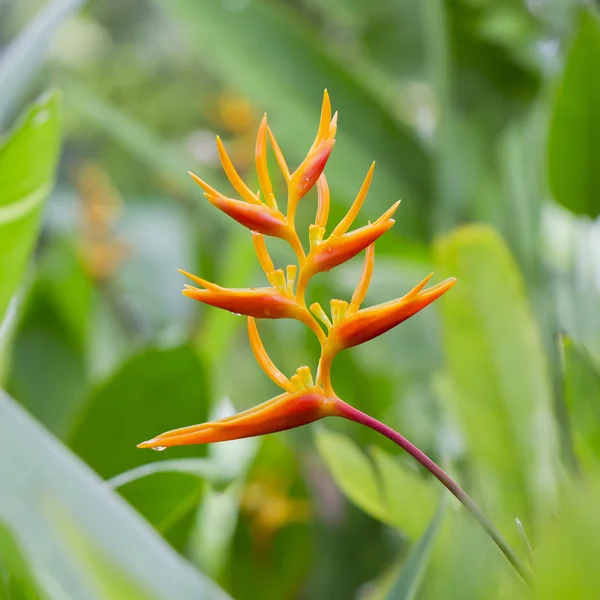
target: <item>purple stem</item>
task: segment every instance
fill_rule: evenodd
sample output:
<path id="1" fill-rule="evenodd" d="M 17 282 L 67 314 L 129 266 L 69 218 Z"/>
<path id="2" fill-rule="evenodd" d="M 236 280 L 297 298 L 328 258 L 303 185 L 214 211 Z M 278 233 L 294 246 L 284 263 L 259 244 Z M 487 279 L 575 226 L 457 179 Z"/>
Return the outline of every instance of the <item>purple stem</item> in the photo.
<path id="1" fill-rule="evenodd" d="M 376 419 L 351 406 L 340 399 L 337 405 L 338 415 L 347 419 L 366 426 L 380 433 L 398 445 L 415 459 L 431 473 L 455 496 L 480 524 L 527 584 L 531 586 L 531 574 L 529 570 L 521 561 L 500 532 L 474 501 L 452 478 L 424 453 L 402 435 Z"/>

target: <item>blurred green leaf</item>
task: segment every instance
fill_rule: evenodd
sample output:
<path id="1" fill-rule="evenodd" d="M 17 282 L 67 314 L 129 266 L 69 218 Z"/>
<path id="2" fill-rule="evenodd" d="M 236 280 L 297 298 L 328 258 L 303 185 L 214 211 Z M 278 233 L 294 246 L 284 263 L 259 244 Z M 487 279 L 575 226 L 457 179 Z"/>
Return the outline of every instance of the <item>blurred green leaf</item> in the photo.
<path id="1" fill-rule="evenodd" d="M 444 518 L 444 509 L 441 505 L 425 532 L 412 549 L 408 558 L 403 566 L 398 578 L 387 596 L 387 600 L 414 600 L 419 592 L 422 584 L 424 575 L 429 563 L 432 548 Z"/>
<path id="2" fill-rule="evenodd" d="M 570 423 L 574 440 L 576 453 L 580 459 L 589 466 L 597 464 L 600 459 L 600 369 L 585 350 L 578 347 L 570 338 L 562 337 L 562 344 L 564 363 L 564 381 L 565 399 L 568 409 Z"/>
<path id="3" fill-rule="evenodd" d="M 529 530 L 535 518 L 547 512 L 553 496 L 556 443 L 551 411 L 552 398 L 548 369 L 539 332 L 526 296 L 521 274 L 505 243 L 493 229 L 487 226 L 469 226 L 457 230 L 436 242 L 437 262 L 443 272 L 457 277 L 458 283 L 441 301 L 447 362 L 454 388 L 447 398 L 463 431 L 475 474 L 475 495 L 481 498 L 493 520 L 516 536 L 515 517 L 520 518 Z"/>
<path id="4" fill-rule="evenodd" d="M 0 88 L 3 92 L 0 96 L 0 130 L 6 122 L 12 109 L 28 85 L 43 61 L 45 53 L 54 35 L 62 24 L 77 8 L 83 4 L 84 0 L 55 0 L 47 2 L 37 15 L 16 38 L 3 51 L 0 61 Z"/>
<path id="5" fill-rule="evenodd" d="M 597 167 L 597 158 L 600 153 L 600 79 L 600 24 L 594 13 L 581 10 L 579 27 L 567 57 L 565 69 L 557 91 L 550 129 L 548 148 L 548 170 L 552 191 L 556 200 L 570 210 L 578 214 L 586 214 L 594 218 L 600 214 L 600 200 L 598 196 L 600 185 L 600 172 Z"/>
<path id="6" fill-rule="evenodd" d="M 87 393 L 85 358 L 82 346 L 83 342 L 72 330 L 64 312 L 58 310 L 50 292 L 52 288 L 40 281 L 33 287 L 13 345 L 13 364 L 9 385 L 10 391 L 28 411 L 59 437 L 64 438 L 68 433 L 73 421 L 85 400 Z M 74 288 L 72 296 L 77 296 Z"/>
<path id="7" fill-rule="evenodd" d="M 435 510 L 436 500 L 435 488 L 431 486 L 417 473 L 402 465 L 399 459 L 376 446 L 371 449 L 372 459 L 363 453 L 349 437 L 320 427 L 316 434 L 316 442 L 320 453 L 328 466 L 335 481 L 350 500 L 378 520 L 401 529 L 411 538 L 415 538 L 422 534 Z"/>
<path id="8" fill-rule="evenodd" d="M 0 522 L 0 599 L 5 600 L 42 600 L 35 577 L 13 534 L 10 529 Z"/>
<path id="9" fill-rule="evenodd" d="M 143 465 L 166 459 L 166 455 L 136 448 L 137 444 L 163 431 L 207 421 L 208 388 L 203 365 L 189 345 L 164 350 L 150 348 L 131 358 L 108 380 L 92 393 L 70 435 L 70 446 L 105 479 Z M 165 534 L 181 519 L 193 512 L 200 498 L 203 484 L 198 478 L 185 473 L 163 472 L 128 483 L 119 490 L 132 504 Z M 204 450 L 192 446 L 171 450 L 171 456 L 197 457 Z M 169 493 L 160 493 L 166 486 Z M 170 515 L 180 515 L 174 521 Z"/>
<path id="10" fill-rule="evenodd" d="M 191 552 L 195 560 L 207 574 L 218 580 L 228 557 L 231 543 L 238 521 L 242 492 L 250 468 L 262 443 L 263 438 L 254 437 L 216 444 L 208 445 L 208 460 L 216 466 L 221 475 L 222 481 L 215 480 L 211 481 L 214 487 L 209 487 L 204 494 L 198 507 L 196 523 L 191 538 Z M 211 420 L 224 418 L 234 413 L 235 409 L 228 399 L 224 399 L 211 413 Z M 235 478 L 235 482 L 226 489 L 215 489 L 215 487 L 222 488 L 223 476 L 227 477 L 229 484 Z"/>
<path id="11" fill-rule="evenodd" d="M 430 194 L 427 178 L 430 169 L 428 158 L 415 138 L 392 114 L 380 98 L 373 93 L 340 61 L 334 60 L 317 41 L 313 33 L 293 7 L 275 3 L 264 3 L 256 0 L 242 4 L 236 9 L 211 0 L 154 0 L 158 5 L 181 26 L 206 66 L 227 84 L 244 93 L 260 111 L 268 110 L 274 131 L 291 165 L 302 161 L 315 133 L 323 88 L 329 90 L 334 108 L 340 111 L 340 123 L 335 150 L 328 164 L 327 174 L 333 193 L 349 199 L 354 197 L 370 163 L 376 158 L 378 165 L 370 196 L 374 205 L 380 210 L 388 206 L 400 195 L 406 200 L 399 225 L 407 234 L 417 237 L 427 232 L 427 211 Z"/>
<path id="12" fill-rule="evenodd" d="M 544 527 L 536 548 L 535 564 L 536 570 L 536 580 L 534 597 L 540 600 L 562 600 L 566 598 L 595 598 L 600 588 L 600 571 L 598 567 L 597 558 L 600 553 L 600 520 L 598 510 L 600 498 L 600 483 L 597 472 L 594 477 L 581 481 L 571 481 L 571 485 L 565 491 L 560 507 Z"/>
<path id="13" fill-rule="evenodd" d="M 86 575 L 90 585 L 99 595 L 104 600 L 156 600 L 156 595 L 148 593 L 141 582 L 134 579 L 124 570 L 95 546 L 79 529 L 69 516 L 61 513 L 61 509 L 57 511 L 55 506 L 55 523 L 67 545 L 75 562 L 80 566 Z"/>
<path id="14" fill-rule="evenodd" d="M 194 570 L 162 542 L 159 536 L 117 495 L 110 491 L 101 480 L 63 446 L 36 423 L 9 397 L 0 392 L 0 479 L 5 490 L 10 490 L 10 494 L 0 494 L 0 516 L 17 535 L 37 566 L 35 571 L 42 580 L 50 578 L 70 597 L 80 600 L 95 600 L 58 533 L 51 511 L 59 506 L 94 546 L 133 578 L 142 581 L 150 593 L 165 599 L 195 600 L 200 597 L 209 600 L 224 600 L 227 596 L 210 581 Z"/>
<path id="15" fill-rule="evenodd" d="M 38 232 L 44 202 L 52 187 L 59 149 L 59 95 L 55 92 L 46 95 L 36 102 L 4 140 L 0 141 L 0 322 L 11 298 L 23 276 L 27 262 Z"/>
<path id="16" fill-rule="evenodd" d="M 157 134 L 148 126 L 109 103 L 105 99 L 73 81 L 64 81 L 65 101 L 69 107 L 87 119 L 92 124 L 108 134 L 120 145 L 139 158 L 155 171 L 168 176 L 183 186 L 192 187 L 192 183 L 187 171 L 186 164 L 190 164 L 190 159 L 182 149 L 169 144 Z"/>

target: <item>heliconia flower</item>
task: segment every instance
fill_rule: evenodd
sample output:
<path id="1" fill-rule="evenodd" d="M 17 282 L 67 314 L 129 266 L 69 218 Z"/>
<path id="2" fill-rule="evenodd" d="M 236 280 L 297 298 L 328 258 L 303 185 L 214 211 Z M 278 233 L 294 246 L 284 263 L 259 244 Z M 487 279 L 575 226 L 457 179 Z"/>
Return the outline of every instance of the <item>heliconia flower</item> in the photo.
<path id="1" fill-rule="evenodd" d="M 253 408 L 230 417 L 216 421 L 182 428 L 166 432 L 138 445 L 139 448 L 149 448 L 162 449 L 173 446 L 211 443 L 239 439 L 282 431 L 308 424 L 330 415 L 336 414 L 336 398 L 329 398 L 316 388 L 310 390 L 302 390 L 291 393 L 286 392 Z"/>
<path id="2" fill-rule="evenodd" d="M 327 90 L 325 90 L 323 100 L 320 120 L 317 134 L 313 143 L 305 158 L 295 172 L 290 176 L 288 184 L 289 193 L 288 210 L 288 217 L 293 223 L 293 218 L 298 201 L 314 186 L 324 169 L 334 146 L 337 127 L 337 112 L 331 118 L 331 104 Z"/>

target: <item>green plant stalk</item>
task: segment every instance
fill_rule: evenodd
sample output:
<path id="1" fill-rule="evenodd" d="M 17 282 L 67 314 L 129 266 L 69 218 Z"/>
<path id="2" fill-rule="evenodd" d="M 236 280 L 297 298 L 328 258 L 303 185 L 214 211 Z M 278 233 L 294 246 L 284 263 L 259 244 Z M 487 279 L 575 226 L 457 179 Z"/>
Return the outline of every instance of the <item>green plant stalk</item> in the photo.
<path id="1" fill-rule="evenodd" d="M 431 459 L 417 447 L 399 433 L 381 422 L 339 399 L 336 403 L 336 415 L 366 426 L 383 435 L 399 446 L 421 464 L 445 486 L 463 505 L 467 510 L 479 523 L 527 584 L 531 586 L 532 573 L 523 563 L 500 532 L 470 496 L 442 469 Z"/>

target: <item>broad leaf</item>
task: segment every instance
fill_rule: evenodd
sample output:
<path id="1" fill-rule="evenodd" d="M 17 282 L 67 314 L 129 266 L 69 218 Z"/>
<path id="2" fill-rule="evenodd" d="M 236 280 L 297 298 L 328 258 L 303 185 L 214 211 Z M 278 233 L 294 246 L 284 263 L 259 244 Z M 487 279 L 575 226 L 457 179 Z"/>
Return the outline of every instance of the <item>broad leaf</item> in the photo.
<path id="1" fill-rule="evenodd" d="M 379 520 L 402 530 L 411 538 L 416 538 L 424 531 L 435 510 L 437 496 L 435 487 L 428 484 L 418 473 L 403 465 L 399 458 L 390 454 L 378 447 L 372 448 L 372 459 L 364 454 L 350 438 L 321 427 L 316 434 L 317 446 L 335 481 L 347 497 L 363 510 Z"/>
<path id="2" fill-rule="evenodd" d="M 12 296 L 21 281 L 39 228 L 44 202 L 52 187 L 59 149 L 59 97 L 56 92 L 46 95 L 33 105 L 15 128 L 0 144 L 0 322 Z"/>
<path id="3" fill-rule="evenodd" d="M 590 12 L 582 11 L 578 30 L 567 58 L 564 73 L 557 92 L 551 125 L 548 149 L 548 170 L 552 191 L 557 201 L 577 214 L 586 214 L 594 218 L 600 214 L 600 199 L 597 192 L 600 187 L 600 170 L 596 167 L 600 153 L 600 76 L 600 24 L 596 16 Z"/>
<path id="4" fill-rule="evenodd" d="M 136 448 L 137 444 L 164 431 L 206 421 L 208 393 L 203 366 L 191 348 L 187 345 L 166 350 L 148 349 L 127 361 L 116 374 L 95 390 L 83 408 L 70 437 L 70 445 L 82 458 L 104 478 L 110 478 L 129 470 L 158 461 L 182 457 L 197 457 L 205 451 L 199 447 L 177 448 L 162 454 Z M 130 482 L 120 488 L 122 494 L 166 535 L 181 520 L 193 514 L 202 494 L 203 482 L 190 473 L 170 472 L 159 473 Z M 184 536 L 172 542 L 185 543 Z"/>
<path id="5" fill-rule="evenodd" d="M 565 372 L 564 376 L 565 396 L 576 454 L 580 460 L 592 467 L 600 458 L 600 368 L 586 351 L 575 345 L 572 340 L 565 337 L 562 341 Z"/>
<path id="6" fill-rule="evenodd" d="M 521 274 L 505 243 L 491 227 L 471 226 L 459 229 L 439 241 L 436 247 L 437 261 L 443 272 L 457 277 L 458 283 L 441 301 L 448 369 L 454 386 L 447 399 L 463 431 L 474 470 L 474 491 L 493 518 L 515 535 L 515 517 L 520 518 L 529 530 L 533 517 L 542 515 L 549 506 L 553 491 L 556 446 L 551 411 L 551 392 L 549 375 L 539 331 L 527 299 Z"/>

